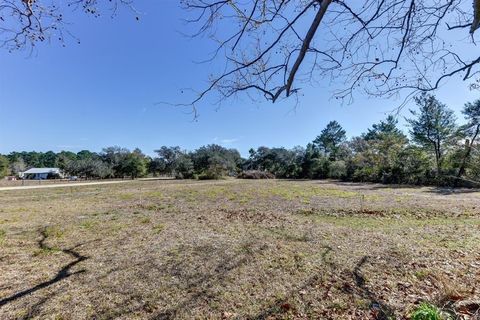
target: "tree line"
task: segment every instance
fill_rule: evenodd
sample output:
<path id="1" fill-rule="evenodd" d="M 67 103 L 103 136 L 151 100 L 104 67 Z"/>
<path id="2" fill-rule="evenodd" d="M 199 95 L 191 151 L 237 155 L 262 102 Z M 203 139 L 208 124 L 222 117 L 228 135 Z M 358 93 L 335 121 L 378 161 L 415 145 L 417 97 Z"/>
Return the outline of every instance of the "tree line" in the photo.
<path id="1" fill-rule="evenodd" d="M 304 147 L 299 146 L 289 149 L 281 147 L 276 148 L 262 147 L 250 149 L 248 158 L 242 158 L 238 151 L 213 144 L 201 147 L 193 151 L 188 151 L 176 146 L 172 147 L 164 146 L 155 151 L 156 156 L 151 157 L 144 154 L 138 148 L 132 151 L 117 146 L 105 148 L 99 153 L 84 150 L 77 153 L 67 151 L 55 152 L 14 152 L 0 157 L 0 176 L 14 175 L 31 167 L 58 167 L 68 174 L 88 178 L 116 178 L 166 175 L 178 178 L 218 179 L 227 176 L 237 176 L 243 171 L 254 171 L 267 172 L 278 178 L 307 179 L 341 179 L 346 181 L 375 182 L 390 184 L 402 184 L 469 185 L 480 180 L 480 153 L 478 147 L 480 128 L 480 100 L 465 105 L 462 111 L 466 124 L 458 125 L 454 112 L 432 95 L 423 93 L 415 98 L 417 110 L 410 110 L 410 116 L 406 119 L 409 129 L 408 136 L 399 128 L 397 119 L 391 115 L 370 127 L 361 135 L 347 139 L 346 130 L 336 121 L 329 122 L 319 135 Z"/>
<path id="2" fill-rule="evenodd" d="M 83 150 L 77 153 L 69 151 L 63 151 L 56 153 L 52 151 L 44 152 L 12 152 L 7 155 L 0 155 L 0 178 L 9 175 L 17 175 L 33 167 L 54 167 L 59 168 L 68 175 L 88 179 L 123 178 L 128 177 L 133 179 L 139 177 L 165 175 L 181 179 L 193 178 L 204 179 L 216 179 L 226 176 L 236 176 L 241 170 L 244 161 L 237 150 L 225 148 L 221 146 L 212 144 L 213 145 L 204 146 L 192 152 L 184 150 L 177 146 L 171 147 L 163 146 L 159 149 L 155 150 L 156 156 L 152 157 L 146 155 L 138 148 L 131 151 L 125 148 L 114 146 L 105 148 L 99 153 Z"/>

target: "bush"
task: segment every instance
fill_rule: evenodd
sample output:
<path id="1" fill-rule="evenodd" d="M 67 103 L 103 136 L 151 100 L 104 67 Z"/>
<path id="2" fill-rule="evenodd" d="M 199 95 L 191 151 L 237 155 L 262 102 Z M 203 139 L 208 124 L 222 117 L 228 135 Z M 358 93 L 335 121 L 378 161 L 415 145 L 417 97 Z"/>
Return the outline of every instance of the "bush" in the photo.
<path id="1" fill-rule="evenodd" d="M 222 179 L 224 176 L 214 171 L 208 170 L 205 171 L 197 175 L 196 178 L 199 180 L 215 180 Z"/>
<path id="2" fill-rule="evenodd" d="M 328 176 L 329 178 L 338 179 L 343 179 L 346 177 L 347 173 L 347 167 L 345 161 L 337 160 L 339 161 L 334 161 L 330 163 Z"/>
<path id="3" fill-rule="evenodd" d="M 331 163 L 328 159 L 324 157 L 319 157 L 321 158 L 316 158 L 312 160 L 311 169 L 312 178 L 315 179 L 324 179 L 328 177 L 329 170 L 330 164 Z"/>
<path id="4" fill-rule="evenodd" d="M 363 168 L 356 169 L 353 174 L 352 179 L 353 181 L 358 182 L 373 182 L 378 181 L 374 168 L 370 167 L 361 167 Z"/>
<path id="5" fill-rule="evenodd" d="M 176 165 L 175 172 L 175 178 L 178 179 L 188 179 L 193 178 L 194 174 L 193 162 L 192 161 L 189 156 L 184 155 L 180 155 L 177 160 L 176 158 L 175 165 Z"/>
<path id="6" fill-rule="evenodd" d="M 8 173 L 8 171 L 9 163 L 7 158 L 1 155 L 0 156 L 0 178 L 1 178 L 5 177 Z"/>
<path id="7" fill-rule="evenodd" d="M 268 172 L 255 170 L 250 170 L 242 172 L 237 176 L 237 178 L 244 179 L 274 179 L 275 177 L 274 175 Z"/>
<path id="8" fill-rule="evenodd" d="M 413 320 L 442 320 L 443 318 L 440 311 L 436 306 L 427 303 L 423 303 L 412 313 L 411 318 Z"/>

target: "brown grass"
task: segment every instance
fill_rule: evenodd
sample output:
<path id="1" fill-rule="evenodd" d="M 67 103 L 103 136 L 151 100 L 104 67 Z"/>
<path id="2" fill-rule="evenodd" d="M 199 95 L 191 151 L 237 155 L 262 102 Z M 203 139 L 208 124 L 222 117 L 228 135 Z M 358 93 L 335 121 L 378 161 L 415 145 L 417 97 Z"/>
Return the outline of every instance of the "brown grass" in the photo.
<path id="1" fill-rule="evenodd" d="M 480 299 L 480 193 L 464 190 L 455 193 L 429 188 L 387 188 L 377 185 L 347 184 L 332 182 L 312 182 L 227 180 L 218 182 L 141 181 L 123 184 L 28 190 L 5 191 L 0 194 L 0 319 L 188 319 L 197 318 L 206 319 L 401 319 L 406 318 L 420 301 L 429 301 L 441 307 L 459 300 Z"/>

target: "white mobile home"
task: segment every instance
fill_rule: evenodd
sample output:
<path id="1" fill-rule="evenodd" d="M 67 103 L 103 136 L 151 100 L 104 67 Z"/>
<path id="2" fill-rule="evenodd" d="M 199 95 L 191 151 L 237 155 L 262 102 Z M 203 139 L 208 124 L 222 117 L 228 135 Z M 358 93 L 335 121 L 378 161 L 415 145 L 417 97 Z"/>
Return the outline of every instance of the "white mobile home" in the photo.
<path id="1" fill-rule="evenodd" d="M 23 179 L 43 180 L 51 178 L 63 178 L 62 171 L 58 168 L 32 168 L 22 173 L 21 172 L 21 177 L 25 178 Z"/>

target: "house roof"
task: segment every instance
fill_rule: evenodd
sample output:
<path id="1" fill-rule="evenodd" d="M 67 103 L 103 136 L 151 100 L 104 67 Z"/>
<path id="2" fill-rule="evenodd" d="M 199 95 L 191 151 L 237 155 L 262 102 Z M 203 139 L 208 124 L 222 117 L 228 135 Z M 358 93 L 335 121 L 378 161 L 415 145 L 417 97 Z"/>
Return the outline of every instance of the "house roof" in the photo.
<path id="1" fill-rule="evenodd" d="M 59 173 L 60 171 L 60 169 L 58 168 L 32 168 L 24 172 L 24 174 L 30 174 L 53 173 Z"/>

